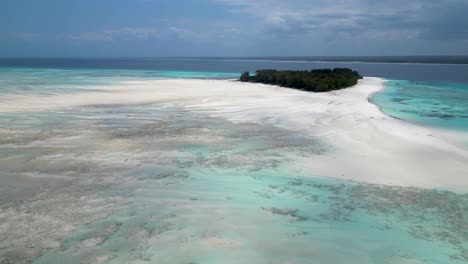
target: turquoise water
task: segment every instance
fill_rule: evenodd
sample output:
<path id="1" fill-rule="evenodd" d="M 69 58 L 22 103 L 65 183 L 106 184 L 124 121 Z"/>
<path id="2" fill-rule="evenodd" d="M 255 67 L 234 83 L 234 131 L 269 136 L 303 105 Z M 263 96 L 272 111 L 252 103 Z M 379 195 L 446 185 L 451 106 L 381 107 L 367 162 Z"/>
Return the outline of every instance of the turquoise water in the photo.
<path id="1" fill-rule="evenodd" d="M 84 88 L 92 89 L 95 86 L 108 85 L 115 84 L 127 81 L 133 81 L 159 79 L 187 78 L 200 79 L 230 79 L 239 77 L 239 73 L 219 72 L 176 71 L 152 70 L 104 69 L 71 69 L 49 68 L 8 68 L 4 67 L 0 69 L 0 94 L 10 93 L 23 94 L 30 94 L 32 93 L 46 95 L 57 93 L 69 93 L 78 92 Z"/>
<path id="2" fill-rule="evenodd" d="M 385 85 L 385 91 L 376 94 L 373 98 L 372 101 L 382 108 L 384 112 L 395 117 L 426 126 L 435 127 L 465 132 L 468 131 L 468 84 L 441 82 L 417 82 L 401 80 L 390 80 Z"/>
<path id="3" fill-rule="evenodd" d="M 301 263 L 466 263 L 468 259 L 468 195 L 439 190 L 383 186 L 331 179 L 303 173 L 291 164 L 299 157 L 317 158 L 322 155 L 331 155 L 333 147 L 326 144 L 320 138 L 267 125 L 244 123 L 236 124 L 198 112 L 190 112 L 173 104 L 147 104 L 143 105 L 111 105 L 85 106 L 57 111 L 44 111 L 0 114 L 0 235 L 0 263 Z M 120 70 L 115 73 L 89 70 L 37 70 L 4 70 L 0 89 L 0 97 L 17 92 L 10 84 L 29 83 L 31 89 L 20 92 L 25 96 L 36 96 L 55 87 L 54 94 L 65 93 L 72 87 L 77 92 L 85 92 L 97 85 L 112 85 L 121 81 L 136 80 L 142 77 L 133 71 Z M 214 76 L 210 73 L 158 73 L 147 78 L 169 78 L 175 76 L 199 78 Z"/>

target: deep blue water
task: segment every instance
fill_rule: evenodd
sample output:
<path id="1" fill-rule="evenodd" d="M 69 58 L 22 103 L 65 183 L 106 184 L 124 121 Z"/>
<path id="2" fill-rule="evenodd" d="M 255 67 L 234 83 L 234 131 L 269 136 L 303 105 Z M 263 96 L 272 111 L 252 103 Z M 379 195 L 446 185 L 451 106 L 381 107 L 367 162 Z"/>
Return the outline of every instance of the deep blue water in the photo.
<path id="1" fill-rule="evenodd" d="M 0 59 L 0 67 L 22 67 L 29 68 L 33 67 L 48 68 L 89 68 L 112 69 L 139 69 L 150 70 L 183 71 L 219 72 L 238 73 L 248 71 L 254 72 L 255 70 L 268 68 L 300 70 L 321 68 L 348 67 L 357 70 L 362 74 L 366 76 L 380 77 L 392 79 L 418 81 L 445 81 L 461 83 L 468 83 L 468 64 L 441 64 L 395 63 L 353 62 L 325 62 L 292 60 L 266 59 L 247 59 L 220 58 L 214 59 L 192 58 L 123 58 L 121 59 Z"/>

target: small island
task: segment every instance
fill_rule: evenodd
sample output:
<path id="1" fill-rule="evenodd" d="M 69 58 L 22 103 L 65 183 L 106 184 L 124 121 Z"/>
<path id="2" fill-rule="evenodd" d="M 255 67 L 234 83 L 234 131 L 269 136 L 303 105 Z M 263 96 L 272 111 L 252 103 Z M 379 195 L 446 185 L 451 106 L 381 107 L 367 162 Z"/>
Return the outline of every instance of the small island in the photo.
<path id="1" fill-rule="evenodd" d="M 359 79 L 363 78 L 358 72 L 348 68 L 336 68 L 334 69 L 317 69 L 309 71 L 299 71 L 285 70 L 283 71 L 270 69 L 258 70 L 254 76 L 251 76 L 249 72 L 244 72 L 239 79 L 242 82 L 248 82 L 268 84 L 274 85 L 312 92 L 324 92 L 346 88 L 356 85 Z"/>

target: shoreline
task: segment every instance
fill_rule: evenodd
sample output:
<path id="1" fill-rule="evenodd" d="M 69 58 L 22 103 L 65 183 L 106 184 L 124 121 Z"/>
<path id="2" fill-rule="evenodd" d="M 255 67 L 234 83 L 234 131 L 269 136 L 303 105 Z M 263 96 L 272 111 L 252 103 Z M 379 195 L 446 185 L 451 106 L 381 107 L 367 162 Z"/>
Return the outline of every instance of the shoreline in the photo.
<path id="1" fill-rule="evenodd" d="M 359 114 L 364 114 L 370 123 L 368 126 L 372 129 L 377 129 L 372 136 L 381 138 L 384 143 L 386 139 L 396 144 L 391 146 L 376 142 L 359 142 L 361 146 L 378 148 L 382 146 L 387 153 L 381 153 L 382 158 L 378 158 L 361 163 L 358 169 L 348 165 L 343 169 L 330 169 L 326 167 L 341 166 L 337 163 L 353 163 L 361 153 L 345 153 L 353 149 L 359 149 L 355 134 L 349 139 L 343 139 L 343 135 L 338 135 L 338 141 L 336 135 L 344 132 L 337 133 L 332 125 L 328 124 L 325 128 L 319 128 L 335 134 L 333 138 L 328 136 L 329 141 L 335 141 L 334 147 L 338 150 L 335 157 L 331 158 L 326 156 L 316 157 L 318 161 L 312 162 L 305 160 L 298 160 L 294 167 L 313 175 L 320 171 L 319 176 L 377 184 L 416 187 L 430 189 L 443 189 L 464 192 L 468 191 L 468 185 L 464 175 L 468 175 L 468 169 L 464 162 L 468 162 L 468 152 L 463 148 L 434 135 L 435 130 L 405 121 L 386 114 L 376 105 L 367 99 L 384 89 L 384 79 L 367 77 L 362 82 L 351 88 L 319 94 L 305 92 L 273 86 L 253 84 L 259 87 L 270 89 L 275 93 L 282 89 L 300 96 L 306 96 L 311 99 L 331 99 L 335 100 L 341 98 L 347 100 L 349 95 L 355 96 L 358 91 L 369 81 L 376 81 L 368 91 L 359 94 L 364 98 L 367 105 L 365 111 L 360 111 Z M 292 126 L 292 130 L 310 130 L 314 136 L 322 134 L 312 132 L 315 127 L 309 127 L 303 122 L 298 126 Z M 283 128 L 290 129 L 291 120 L 280 122 L 277 117 L 274 122 L 266 122 Z M 369 163 L 379 163 L 383 167 L 368 168 L 373 166 Z M 363 125 L 358 123 L 350 124 L 340 129 L 348 129 L 353 125 Z M 389 170 L 386 166 L 393 164 L 401 169 L 393 168 Z M 239 121 L 236 117 L 226 116 L 232 121 Z M 251 121 L 263 123 L 262 117 Z M 353 115 L 353 113 L 343 111 L 345 115 Z M 402 155 L 407 159 L 392 157 Z M 408 151 L 409 148 L 418 155 L 413 154 Z M 375 112 L 369 111 L 375 108 Z M 342 140 L 344 143 L 336 143 Z M 332 116 L 331 119 L 338 118 Z M 429 151 L 429 155 L 424 154 Z M 338 117 L 342 114 L 338 113 Z"/>
<path id="2" fill-rule="evenodd" d="M 177 106 L 187 110 L 225 119 L 234 123 L 255 123 L 280 127 L 293 132 L 299 131 L 324 142 L 331 147 L 329 153 L 307 157 L 296 157 L 291 162 L 291 168 L 305 175 L 336 178 L 361 182 L 397 186 L 409 186 L 430 189 L 443 189 L 460 192 L 468 192 L 468 150 L 433 135 L 435 131 L 387 115 L 368 99 L 383 88 L 384 79 L 370 77 L 366 77 L 355 86 L 345 89 L 322 93 L 313 93 L 262 84 L 234 82 L 230 80 L 206 80 L 186 79 L 150 80 L 97 87 L 91 91 L 73 94 L 57 94 L 44 97 L 7 95 L 3 97 L 0 113 L 19 114 L 27 112 L 77 109 L 96 106 L 117 105 L 167 104 Z"/>
<path id="3" fill-rule="evenodd" d="M 437 136 L 445 141 L 449 142 L 451 144 L 463 149 L 467 149 L 468 145 L 468 132 L 464 137 L 463 135 L 464 133 L 459 130 L 455 130 L 446 128 L 429 126 L 412 122 L 398 117 L 391 114 L 385 112 L 382 107 L 372 101 L 372 98 L 379 93 L 384 92 L 385 88 L 385 83 L 391 81 L 386 79 L 381 78 L 383 82 L 382 84 L 382 88 L 379 90 L 370 94 L 368 97 L 368 102 L 374 105 L 378 108 L 381 113 L 396 120 L 423 128 L 430 130 L 433 133 L 437 134 Z M 457 139 L 450 139 L 446 137 L 459 138 Z M 380 78 L 379 76 L 375 78 Z"/>

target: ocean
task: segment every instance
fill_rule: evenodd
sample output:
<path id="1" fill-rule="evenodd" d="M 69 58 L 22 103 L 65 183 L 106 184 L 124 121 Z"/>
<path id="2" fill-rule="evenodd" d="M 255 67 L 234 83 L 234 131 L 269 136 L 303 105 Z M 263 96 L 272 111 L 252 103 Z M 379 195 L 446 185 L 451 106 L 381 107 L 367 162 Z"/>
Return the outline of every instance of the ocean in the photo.
<path id="1" fill-rule="evenodd" d="M 106 96 L 101 89 L 117 85 L 137 83 L 143 80 L 180 79 L 235 79 L 243 72 L 264 68 L 301 69 L 348 67 L 358 70 L 362 75 L 387 78 L 384 90 L 370 99 L 385 113 L 414 124 L 465 135 L 468 130 L 468 65 L 380 62 L 353 62 L 265 59 L 148 58 L 144 59 L 0 59 L 0 238 L 0 263 L 351 263 L 431 263 L 466 263 L 468 259 L 468 194 L 444 190 L 389 186 L 342 180 L 307 174 L 292 167 L 291 161 L 298 157 L 314 158 L 319 155 L 333 155 L 333 150 L 321 137 L 264 124 L 236 123 L 199 111 L 195 111 L 170 103 L 78 105 L 73 99 L 78 95 Z M 44 107 L 22 103 L 32 98 L 43 100 Z M 50 109 L 47 105 L 69 103 L 70 107 Z M 53 101 L 57 98 L 68 102 Z"/>

